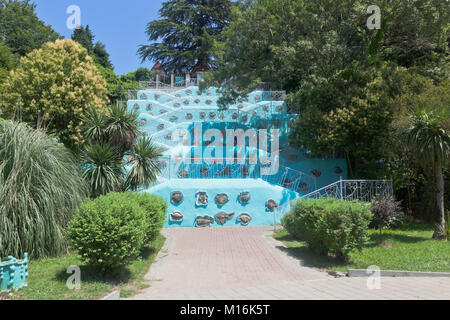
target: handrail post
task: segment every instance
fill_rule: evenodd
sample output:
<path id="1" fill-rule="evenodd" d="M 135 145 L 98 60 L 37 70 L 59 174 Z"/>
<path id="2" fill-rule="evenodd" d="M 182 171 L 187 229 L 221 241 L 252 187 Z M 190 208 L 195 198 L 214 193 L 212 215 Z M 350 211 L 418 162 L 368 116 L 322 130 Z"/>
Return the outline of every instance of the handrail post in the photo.
<path id="1" fill-rule="evenodd" d="M 276 219 L 276 214 L 278 210 L 278 207 L 274 209 L 274 233 L 276 230 L 276 224 L 277 226 Z"/>
<path id="2" fill-rule="evenodd" d="M 342 175 L 340 178 L 340 197 L 342 201 L 343 197 L 343 191 L 342 186 L 343 188 L 343 184 Z"/>

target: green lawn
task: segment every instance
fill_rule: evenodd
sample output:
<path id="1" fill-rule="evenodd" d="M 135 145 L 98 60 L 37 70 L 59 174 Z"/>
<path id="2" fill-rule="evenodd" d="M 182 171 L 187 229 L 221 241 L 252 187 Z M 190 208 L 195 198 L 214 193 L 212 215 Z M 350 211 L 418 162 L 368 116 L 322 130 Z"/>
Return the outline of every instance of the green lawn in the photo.
<path id="1" fill-rule="evenodd" d="M 42 300 L 85 300 L 98 299 L 117 289 L 121 289 L 121 297 L 126 297 L 135 293 L 140 289 L 147 287 L 144 283 L 144 276 L 147 272 L 156 255 L 164 244 L 165 239 L 161 234 L 151 246 L 147 246 L 143 251 L 141 258 L 135 261 L 129 266 L 118 271 L 113 274 L 104 275 L 96 269 L 86 266 L 79 260 L 75 254 L 70 254 L 61 258 L 44 259 L 36 261 L 31 260 L 29 270 L 28 287 L 11 294 L 8 298 L 13 299 Z M 71 290 L 67 288 L 66 282 L 70 274 L 66 273 L 67 268 L 72 265 L 76 265 L 81 267 L 81 290 Z"/>
<path id="2" fill-rule="evenodd" d="M 288 247 L 290 252 L 304 261 L 306 265 L 326 270 L 344 271 L 345 272 L 349 269 L 365 269 L 372 265 L 376 265 L 383 270 L 400 270 L 417 271 L 440 272 L 450 272 L 450 241 L 445 241 L 431 240 L 433 229 L 431 226 L 422 224 L 407 225 L 395 230 L 384 230 L 383 235 L 384 243 L 380 246 L 379 239 L 379 230 L 370 230 L 370 240 L 365 246 L 361 252 L 355 251 L 350 254 L 349 261 L 345 262 L 339 261 L 331 257 L 320 256 L 311 251 L 306 244 L 295 239 L 284 230 L 276 231 L 275 238 L 281 241 Z"/>

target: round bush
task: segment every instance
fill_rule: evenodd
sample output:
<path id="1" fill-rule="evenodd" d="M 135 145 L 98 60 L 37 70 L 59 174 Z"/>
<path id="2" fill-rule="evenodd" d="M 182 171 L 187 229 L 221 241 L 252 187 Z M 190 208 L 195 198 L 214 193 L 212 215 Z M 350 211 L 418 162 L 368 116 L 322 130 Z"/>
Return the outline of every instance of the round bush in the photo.
<path id="1" fill-rule="evenodd" d="M 147 193 L 130 193 L 131 199 L 140 205 L 144 210 L 146 214 L 146 223 L 145 242 L 146 244 L 150 242 L 155 240 L 158 235 L 163 227 L 167 209 L 168 205 L 166 201 L 162 198 L 158 196 Z"/>
<path id="2" fill-rule="evenodd" d="M 368 237 L 368 228 L 373 216 L 370 211 L 369 206 L 371 205 L 357 201 L 348 201 L 338 200 L 331 198 L 323 199 L 309 199 L 299 200 L 295 205 L 292 211 L 283 217 L 282 222 L 287 231 L 295 237 L 306 242 L 311 248 L 321 254 L 327 255 L 329 252 L 339 258 L 346 258 L 351 251 L 355 249 L 361 249 Z"/>
<path id="3" fill-rule="evenodd" d="M 98 266 L 104 269 L 110 269 L 125 265 L 138 256 L 144 244 L 146 237 L 146 233 L 148 226 L 146 212 L 133 198 L 130 193 L 111 193 L 93 200 L 90 200 L 83 203 L 69 224 L 68 231 L 68 236 L 71 244 L 71 248 L 77 250 L 82 260 L 91 265 Z"/>

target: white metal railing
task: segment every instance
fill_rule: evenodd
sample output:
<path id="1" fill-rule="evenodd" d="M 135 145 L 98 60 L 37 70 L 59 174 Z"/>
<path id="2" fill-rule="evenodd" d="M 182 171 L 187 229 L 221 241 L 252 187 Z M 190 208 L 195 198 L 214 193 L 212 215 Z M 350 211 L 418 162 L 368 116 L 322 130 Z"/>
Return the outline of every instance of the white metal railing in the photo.
<path id="1" fill-rule="evenodd" d="M 273 185 L 278 185 L 290 190 L 303 194 L 310 190 L 315 190 L 317 187 L 316 177 L 297 170 L 282 166 L 279 166 L 277 171 L 270 172 L 265 164 L 258 162 L 252 165 L 248 160 L 240 161 L 236 158 L 210 158 L 192 159 L 188 162 L 180 158 L 163 157 L 158 160 L 158 167 L 161 172 L 159 176 L 160 182 L 172 179 L 261 179 Z"/>
<path id="2" fill-rule="evenodd" d="M 371 202 L 375 196 L 382 196 L 384 197 L 393 196 L 393 187 L 392 180 L 341 180 L 305 195 L 301 198 L 313 198 L 315 199 L 327 197 L 332 197 L 338 199 L 343 199 L 347 201 L 358 200 L 365 202 Z"/>
<path id="3" fill-rule="evenodd" d="M 185 88 L 193 86 L 199 86 L 202 79 L 202 72 L 192 74 L 188 73 L 184 74 L 155 74 L 152 80 L 146 81 L 139 81 L 138 88 L 136 89 L 130 89 L 128 93 L 130 99 L 136 96 L 137 90 L 159 90 L 163 92 L 173 92 Z M 282 90 L 281 85 L 267 82 L 260 82 L 254 89 L 254 91 L 261 91 L 269 93 L 265 101 L 284 101 L 286 96 L 286 92 Z"/>

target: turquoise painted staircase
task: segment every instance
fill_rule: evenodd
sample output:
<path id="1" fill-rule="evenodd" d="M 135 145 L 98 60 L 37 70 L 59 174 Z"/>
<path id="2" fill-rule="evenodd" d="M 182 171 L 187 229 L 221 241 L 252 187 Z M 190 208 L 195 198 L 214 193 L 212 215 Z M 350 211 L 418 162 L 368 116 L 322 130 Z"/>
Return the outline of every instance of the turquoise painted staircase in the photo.
<path id="1" fill-rule="evenodd" d="M 288 141 L 290 129 L 298 115 L 288 114 L 286 105 L 278 93 L 269 91 L 257 91 L 250 93 L 245 101 L 228 106 L 227 110 L 221 110 L 217 104 L 221 94 L 218 88 L 209 88 L 202 93 L 196 85 L 167 91 L 155 88 L 139 90 L 136 94 L 136 99 L 127 101 L 127 108 L 139 114 L 138 121 L 143 134 L 150 137 L 166 151 L 157 163 L 161 171 L 156 185 L 144 191 L 155 193 L 166 199 L 170 204 L 165 227 L 184 227 L 196 225 L 199 216 L 217 222 L 216 215 L 222 213 L 233 214 L 233 218 L 224 224 L 214 223 L 212 225 L 240 225 L 238 217 L 245 213 L 252 217 L 251 225 L 267 225 L 276 223 L 274 216 L 275 209 L 284 205 L 297 198 L 314 191 L 346 176 L 347 172 L 346 161 L 342 159 L 312 159 L 290 147 Z M 234 145 L 228 148 L 216 145 L 216 141 L 204 136 L 211 130 L 219 134 L 224 146 L 226 142 L 226 134 L 229 129 L 245 131 L 260 137 L 257 145 Z M 196 206 L 196 195 L 200 192 L 208 196 L 207 206 Z M 242 192 L 248 192 L 252 197 L 249 203 L 243 204 L 237 199 Z M 228 198 L 226 205 L 220 206 L 215 199 L 218 194 L 226 194 Z M 171 196 L 175 190 L 183 195 L 183 202 L 173 203 Z M 257 163 L 251 163 L 248 158 L 252 153 L 257 155 Z M 268 201 L 277 205 L 272 210 L 267 209 Z M 277 156 L 271 148 L 276 148 L 277 140 L 280 148 Z M 174 222 L 172 217 L 183 215 L 182 220 Z M 263 151 L 264 145 L 263 140 L 271 152 Z M 240 153 L 244 160 L 240 161 L 235 157 Z M 194 141 L 195 136 L 199 137 L 199 141 Z"/>

